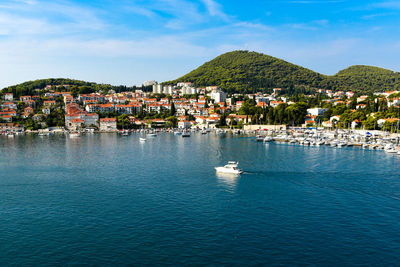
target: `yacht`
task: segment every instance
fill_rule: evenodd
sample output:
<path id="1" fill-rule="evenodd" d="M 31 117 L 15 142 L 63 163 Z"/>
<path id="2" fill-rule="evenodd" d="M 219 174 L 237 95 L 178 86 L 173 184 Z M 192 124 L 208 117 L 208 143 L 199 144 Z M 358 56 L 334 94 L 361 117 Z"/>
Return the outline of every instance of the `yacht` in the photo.
<path id="1" fill-rule="evenodd" d="M 240 169 L 238 169 L 238 164 L 240 163 L 233 161 L 229 161 L 228 164 L 222 167 L 215 167 L 216 171 L 216 172 L 223 173 L 237 174 L 241 174 L 243 171 Z"/>

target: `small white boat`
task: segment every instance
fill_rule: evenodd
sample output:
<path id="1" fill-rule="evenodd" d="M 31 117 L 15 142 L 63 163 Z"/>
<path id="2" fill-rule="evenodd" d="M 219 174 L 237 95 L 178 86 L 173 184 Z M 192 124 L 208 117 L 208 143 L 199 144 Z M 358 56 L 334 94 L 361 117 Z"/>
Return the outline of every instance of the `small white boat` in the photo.
<path id="1" fill-rule="evenodd" d="M 190 132 L 186 131 L 182 133 L 182 137 L 190 137 L 191 136 Z"/>
<path id="2" fill-rule="evenodd" d="M 241 174 L 243 171 L 240 169 L 238 169 L 238 164 L 240 163 L 233 161 L 229 161 L 228 164 L 222 167 L 215 167 L 216 172 L 223 173 L 237 174 Z"/>
<path id="3" fill-rule="evenodd" d="M 259 142 L 263 142 L 264 141 L 264 137 L 261 135 L 257 135 L 256 137 L 256 141 Z"/>
<path id="4" fill-rule="evenodd" d="M 70 132 L 69 135 L 70 138 L 80 137 L 80 132 Z"/>
<path id="5" fill-rule="evenodd" d="M 145 142 L 146 140 L 146 138 L 139 138 L 140 143 L 141 142 Z"/>
<path id="6" fill-rule="evenodd" d="M 264 142 L 272 142 L 273 140 L 273 138 L 266 136 L 263 141 Z"/>
<path id="7" fill-rule="evenodd" d="M 182 135 L 182 132 L 178 131 L 176 131 L 175 130 L 174 135 Z"/>
<path id="8" fill-rule="evenodd" d="M 147 135 L 150 137 L 155 137 L 158 135 L 154 133 L 148 133 Z"/>
<path id="9" fill-rule="evenodd" d="M 398 153 L 398 151 L 394 148 L 389 148 L 384 150 L 386 151 L 384 152 L 389 153 Z"/>
<path id="10" fill-rule="evenodd" d="M 125 130 L 121 131 L 120 130 L 120 135 L 123 136 L 129 136 L 129 131 Z"/>

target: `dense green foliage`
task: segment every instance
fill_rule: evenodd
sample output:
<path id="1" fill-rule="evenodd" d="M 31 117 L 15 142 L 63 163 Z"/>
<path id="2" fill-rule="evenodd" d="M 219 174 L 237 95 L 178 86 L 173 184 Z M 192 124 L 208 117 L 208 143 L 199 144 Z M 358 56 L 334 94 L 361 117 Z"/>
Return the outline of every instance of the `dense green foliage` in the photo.
<path id="1" fill-rule="evenodd" d="M 33 81 L 29 81 L 16 85 L 5 88 L 2 91 L 2 93 L 8 92 L 14 94 L 14 97 L 19 97 L 23 95 L 36 95 L 41 93 L 44 88 L 48 85 L 53 86 L 56 91 L 70 91 L 76 95 L 83 93 L 89 93 L 97 91 L 102 91 L 106 93 L 113 89 L 115 92 L 132 91 L 139 89 L 148 91 L 152 89 L 149 87 L 142 87 L 138 88 L 135 86 L 131 87 L 123 86 L 115 86 L 107 84 L 99 84 L 91 82 L 87 82 L 78 80 L 59 78 L 50 78 L 48 79 L 42 79 Z M 60 85 L 69 85 L 69 87 L 63 87 Z"/>
<path id="2" fill-rule="evenodd" d="M 400 88 L 400 73 L 385 69 L 377 67 L 358 65 L 350 67 L 338 72 L 337 74 L 328 78 L 328 83 L 332 88 L 342 90 L 352 90 L 358 92 L 363 92 L 367 93 L 380 91 L 395 90 Z"/>
<path id="3" fill-rule="evenodd" d="M 198 86 L 215 85 L 220 87 L 229 92 L 247 93 L 259 91 L 263 91 L 270 92 L 272 88 L 283 88 L 285 92 L 290 94 L 297 93 L 305 93 L 312 88 L 317 88 L 337 90 L 350 90 L 365 93 L 395 89 L 400 87 L 400 74 L 392 71 L 380 68 L 367 66 L 353 66 L 341 71 L 335 75 L 331 76 L 326 76 L 305 68 L 290 63 L 283 60 L 259 53 L 244 51 L 232 51 L 219 56 L 187 74 L 177 80 L 165 82 L 169 84 L 174 84 L 178 82 L 191 82 Z"/>

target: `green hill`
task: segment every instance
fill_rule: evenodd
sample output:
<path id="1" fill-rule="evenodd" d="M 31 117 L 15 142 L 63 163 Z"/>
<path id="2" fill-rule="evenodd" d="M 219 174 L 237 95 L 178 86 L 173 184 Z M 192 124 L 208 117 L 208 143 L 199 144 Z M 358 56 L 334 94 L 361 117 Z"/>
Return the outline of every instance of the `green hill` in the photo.
<path id="1" fill-rule="evenodd" d="M 400 73 L 385 69 L 377 67 L 360 65 L 355 65 L 340 71 L 335 75 L 330 77 L 331 86 L 335 89 L 339 89 L 352 90 L 362 92 L 371 92 L 391 90 L 400 88 Z"/>
<path id="2" fill-rule="evenodd" d="M 101 91 L 108 92 L 109 90 L 113 90 L 118 92 L 134 90 L 137 88 L 135 86 L 131 87 L 121 86 L 115 86 L 107 84 L 101 84 L 65 78 L 51 78 L 47 79 L 41 79 L 32 81 L 28 81 L 17 85 L 7 87 L 2 90 L 3 94 L 5 92 L 13 93 L 16 98 L 23 95 L 32 95 L 37 94 L 48 85 L 54 86 L 56 90 L 59 91 L 75 91 L 78 93 L 88 93 L 97 91 Z M 70 85 L 66 88 L 62 87 L 55 87 L 61 85 Z M 145 89 L 150 89 L 149 87 Z"/>
<path id="3" fill-rule="evenodd" d="M 234 51 L 223 54 L 208 62 L 187 74 L 173 81 L 165 82 L 168 84 L 173 84 L 177 82 L 192 82 L 197 86 L 216 85 L 230 92 L 237 92 L 244 93 L 269 90 L 276 87 L 281 87 L 292 93 L 300 88 L 302 89 L 313 88 L 320 88 L 336 90 L 352 90 L 358 92 L 373 92 L 400 87 L 400 73 L 375 67 L 361 66 L 353 66 L 341 71 L 335 75 L 331 76 L 324 75 L 302 67 L 271 56 L 255 52 L 241 51 Z"/>

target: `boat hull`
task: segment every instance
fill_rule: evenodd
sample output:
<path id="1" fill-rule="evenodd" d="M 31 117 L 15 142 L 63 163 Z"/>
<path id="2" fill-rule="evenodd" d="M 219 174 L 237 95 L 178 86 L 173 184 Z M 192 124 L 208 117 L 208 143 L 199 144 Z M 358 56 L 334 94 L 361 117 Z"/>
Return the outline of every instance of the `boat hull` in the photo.
<path id="1" fill-rule="evenodd" d="M 230 170 L 223 167 L 215 167 L 216 172 L 221 173 L 235 174 L 239 174 L 243 173 L 243 171 L 238 169 L 239 170 Z"/>

